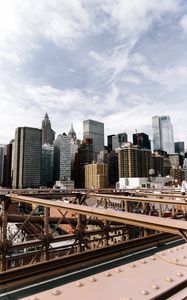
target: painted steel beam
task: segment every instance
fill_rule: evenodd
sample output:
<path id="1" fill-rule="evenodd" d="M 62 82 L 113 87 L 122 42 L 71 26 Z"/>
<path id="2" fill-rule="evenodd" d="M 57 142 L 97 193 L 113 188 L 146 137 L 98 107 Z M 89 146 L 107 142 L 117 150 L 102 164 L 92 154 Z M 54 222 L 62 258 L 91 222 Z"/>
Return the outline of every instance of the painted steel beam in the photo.
<path id="1" fill-rule="evenodd" d="M 66 210 L 74 212 L 85 215 L 88 215 L 107 220 L 118 222 L 124 224 L 132 225 L 170 233 L 180 235 L 186 239 L 187 233 L 187 222 L 181 220 L 169 219 L 151 216 L 143 215 L 132 213 L 117 211 L 86 206 L 81 205 L 69 204 L 64 203 L 58 200 L 57 201 L 47 200 L 36 198 L 20 196 L 11 194 L 6 196 L 14 200 L 24 202 L 32 204 L 38 204 L 45 207 L 54 207 L 54 208 Z"/>
<path id="2" fill-rule="evenodd" d="M 152 197 L 144 197 L 128 196 L 120 195 L 104 194 L 90 193 L 90 196 L 94 196 L 101 199 L 101 198 L 106 199 L 120 200 L 123 201 L 123 200 L 131 202 L 142 202 L 151 203 L 168 204 L 186 206 L 187 208 L 187 201 L 184 200 L 187 199 L 187 196 L 185 199 L 184 196 L 179 200 L 178 200 L 163 198 L 165 196 L 157 194 L 152 194 L 151 193 Z M 160 197 L 158 196 L 162 197 L 162 199 L 155 197 Z"/>

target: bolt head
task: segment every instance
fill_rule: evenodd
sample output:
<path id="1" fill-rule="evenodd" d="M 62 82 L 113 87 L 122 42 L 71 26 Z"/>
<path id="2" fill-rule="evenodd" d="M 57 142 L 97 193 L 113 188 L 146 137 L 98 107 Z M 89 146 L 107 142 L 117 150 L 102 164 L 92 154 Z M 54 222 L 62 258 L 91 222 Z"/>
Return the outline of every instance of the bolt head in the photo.
<path id="1" fill-rule="evenodd" d="M 133 263 L 131 263 L 130 266 L 131 268 L 135 268 L 137 266 Z"/>
<path id="2" fill-rule="evenodd" d="M 107 277 L 110 277 L 111 275 L 111 273 L 110 272 L 106 272 L 103 274 Z"/>
<path id="3" fill-rule="evenodd" d="M 58 289 L 54 289 L 52 292 L 53 295 L 60 295 L 62 292 Z"/>
<path id="4" fill-rule="evenodd" d="M 96 278 L 94 277 L 92 277 L 88 280 L 91 282 L 96 282 Z"/>
<path id="5" fill-rule="evenodd" d="M 152 260 L 156 260 L 156 257 L 155 256 L 151 256 L 150 260 L 151 259 Z"/>
<path id="6" fill-rule="evenodd" d="M 78 287 L 82 287 L 83 285 L 83 283 L 79 281 L 77 282 L 76 283 L 77 288 Z"/>
<path id="7" fill-rule="evenodd" d="M 176 275 L 180 277 L 184 276 L 183 275 L 183 273 L 179 272 L 177 272 Z"/>
<path id="8" fill-rule="evenodd" d="M 143 295 L 148 295 L 149 293 L 147 290 L 143 289 L 141 291 L 142 296 Z"/>
<path id="9" fill-rule="evenodd" d="M 170 277 L 166 277 L 166 281 L 171 282 L 173 282 L 173 279 Z"/>
<path id="10" fill-rule="evenodd" d="M 151 288 L 152 286 L 152 289 L 156 289 L 154 290 L 159 289 L 159 286 L 157 284 L 152 284 Z"/>
<path id="11" fill-rule="evenodd" d="M 116 272 L 119 273 L 123 271 L 119 268 L 116 268 Z"/>

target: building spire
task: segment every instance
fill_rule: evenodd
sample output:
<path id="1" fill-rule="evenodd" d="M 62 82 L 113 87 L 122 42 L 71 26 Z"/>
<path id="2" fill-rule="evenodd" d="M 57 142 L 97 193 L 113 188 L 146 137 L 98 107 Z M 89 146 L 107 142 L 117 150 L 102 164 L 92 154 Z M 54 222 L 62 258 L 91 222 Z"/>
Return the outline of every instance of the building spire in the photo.
<path id="1" fill-rule="evenodd" d="M 68 136 L 75 141 L 76 139 L 76 133 L 73 127 L 73 123 L 71 123 L 71 127 L 69 131 Z"/>

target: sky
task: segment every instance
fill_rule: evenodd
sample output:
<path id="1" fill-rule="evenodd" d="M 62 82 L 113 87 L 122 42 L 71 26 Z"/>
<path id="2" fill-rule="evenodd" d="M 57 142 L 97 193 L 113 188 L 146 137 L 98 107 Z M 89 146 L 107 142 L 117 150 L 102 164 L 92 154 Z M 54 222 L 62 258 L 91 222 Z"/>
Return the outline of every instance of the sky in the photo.
<path id="1" fill-rule="evenodd" d="M 122 132 L 127 132 L 130 141 L 135 130 L 152 135 L 152 116 L 159 115 L 169 115 L 174 128 L 174 135 L 175 141 L 184 141 L 187 147 L 187 0 L 63 0 L 0 0 L 0 144 L 7 144 L 14 136 L 16 127 L 25 126 L 41 128 L 41 123 L 47 111 L 56 135 L 64 132 L 68 132 L 72 122 L 78 138 L 82 139 L 83 129 L 83 120 L 90 119 L 101 121 L 105 123 L 105 136 Z"/>

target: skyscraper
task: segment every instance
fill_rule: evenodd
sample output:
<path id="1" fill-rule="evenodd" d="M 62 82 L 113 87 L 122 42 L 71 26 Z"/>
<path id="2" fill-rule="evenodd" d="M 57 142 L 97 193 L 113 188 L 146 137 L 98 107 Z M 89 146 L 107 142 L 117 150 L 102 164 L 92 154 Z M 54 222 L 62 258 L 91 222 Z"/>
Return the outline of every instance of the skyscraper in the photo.
<path id="1" fill-rule="evenodd" d="M 59 135 L 58 135 L 54 143 L 54 174 L 55 180 L 63 180 L 70 179 L 71 177 L 71 149 L 70 144 L 71 138 L 64 133 Z"/>
<path id="2" fill-rule="evenodd" d="M 174 148 L 173 128 L 173 127 L 171 123 L 170 118 L 169 116 L 164 116 L 158 117 L 160 116 L 155 116 L 152 118 L 153 138 L 153 146 L 154 150 L 161 150 L 165 151 L 169 154 L 171 154 L 175 153 Z"/>
<path id="3" fill-rule="evenodd" d="M 175 147 L 175 153 L 182 154 L 184 154 L 185 151 L 184 142 L 176 142 L 174 143 Z"/>
<path id="4" fill-rule="evenodd" d="M 0 144 L 0 187 L 2 185 L 3 181 L 3 169 L 4 155 L 4 146 L 1 146 Z"/>
<path id="5" fill-rule="evenodd" d="M 4 150 L 4 156 L 3 173 L 3 187 L 11 188 L 12 184 L 12 145 L 13 141 L 12 140 L 9 144 L 5 145 Z"/>
<path id="6" fill-rule="evenodd" d="M 92 120 L 87 120 L 83 121 L 83 139 L 87 139 L 88 138 L 93 140 L 93 150 L 94 160 L 98 159 L 97 158 L 97 156 L 100 152 L 100 151 L 104 150 L 104 123 Z"/>
<path id="7" fill-rule="evenodd" d="M 108 151 L 109 153 L 112 149 L 112 137 L 116 135 L 113 134 L 112 135 L 108 135 L 107 137 L 107 141 Z"/>
<path id="8" fill-rule="evenodd" d="M 119 177 L 139 177 L 141 176 L 140 167 L 140 151 L 138 147 L 136 146 L 134 146 L 130 143 L 125 143 L 127 144 L 117 150 L 118 152 L 118 163 Z"/>
<path id="9" fill-rule="evenodd" d="M 125 133 L 120 133 L 118 134 L 113 136 L 112 139 L 112 149 L 114 150 L 121 146 L 122 144 L 127 142 L 127 134 Z"/>
<path id="10" fill-rule="evenodd" d="M 149 137 L 147 134 L 143 133 L 137 133 L 133 134 L 133 143 L 134 145 L 138 145 L 141 149 L 146 149 L 151 150 L 151 147 Z"/>
<path id="11" fill-rule="evenodd" d="M 51 187 L 53 184 L 53 167 L 54 150 L 54 146 L 49 144 L 46 144 L 42 145 L 42 162 L 41 179 L 41 185 L 44 186 Z"/>
<path id="12" fill-rule="evenodd" d="M 42 146 L 42 130 L 36 128 L 24 127 L 19 127 L 16 129 L 15 136 L 14 157 L 13 164 L 13 188 L 29 188 L 27 187 L 34 188 L 40 186 L 41 166 Z"/>
<path id="13" fill-rule="evenodd" d="M 85 187 L 85 165 L 87 164 L 91 164 L 93 161 L 93 140 L 91 139 L 84 139 L 78 150 L 77 159 L 77 169 L 75 181 L 76 187 L 83 188 Z"/>
<path id="14" fill-rule="evenodd" d="M 47 112 L 42 122 L 42 145 L 44 144 L 48 144 L 52 145 L 55 138 L 55 133 L 51 128 L 51 123 L 49 119 Z"/>

